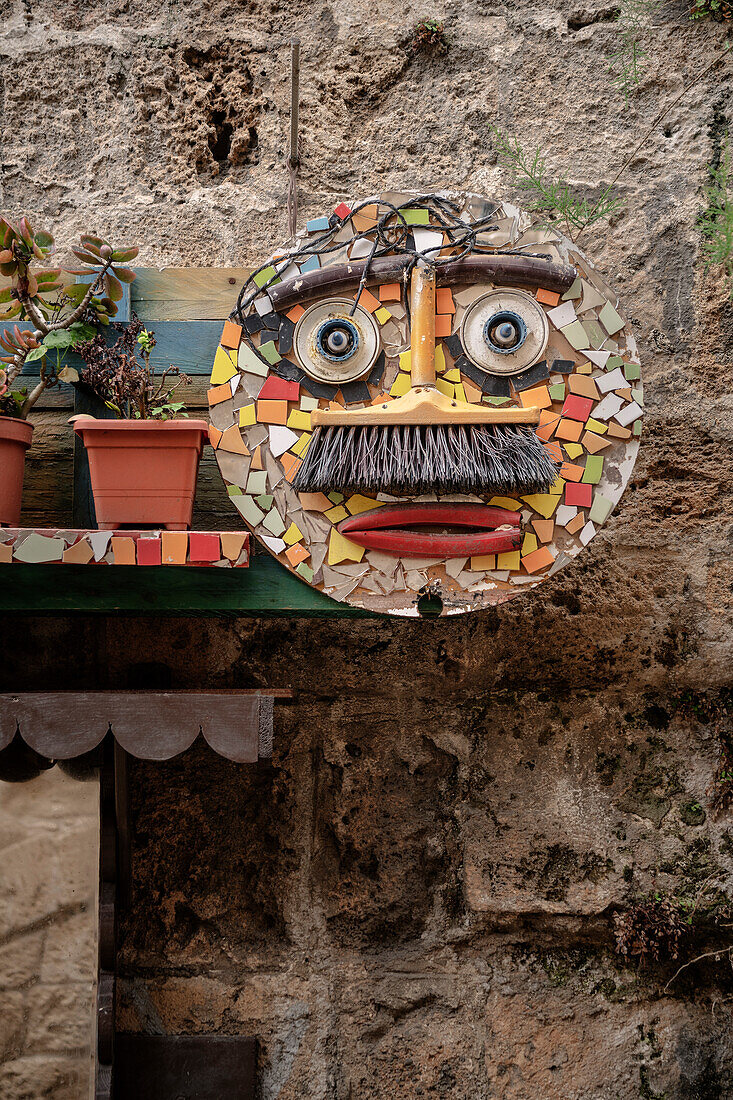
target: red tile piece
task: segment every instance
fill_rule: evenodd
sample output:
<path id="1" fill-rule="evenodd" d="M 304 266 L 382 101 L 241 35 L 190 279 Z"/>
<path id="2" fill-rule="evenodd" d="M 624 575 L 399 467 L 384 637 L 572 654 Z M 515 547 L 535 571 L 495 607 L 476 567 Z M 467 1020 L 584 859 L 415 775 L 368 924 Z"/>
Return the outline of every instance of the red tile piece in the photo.
<path id="1" fill-rule="evenodd" d="M 220 539 L 218 534 L 212 533 L 190 532 L 189 537 L 189 562 L 215 562 L 221 559 Z"/>
<path id="2" fill-rule="evenodd" d="M 592 503 L 593 486 L 589 484 L 567 482 L 565 486 L 565 501 L 566 505 L 582 508 L 590 507 Z"/>
<path id="3" fill-rule="evenodd" d="M 137 552 L 137 564 L 140 566 L 152 566 L 161 565 L 161 538 L 145 538 L 141 537 L 136 540 Z"/>
<path id="4" fill-rule="evenodd" d="M 562 410 L 562 416 L 585 423 L 590 415 L 591 410 L 594 402 L 589 398 L 584 398 L 574 394 L 570 394 L 565 399 Z"/>
<path id="5" fill-rule="evenodd" d="M 294 381 L 290 381 L 271 374 L 266 380 L 258 395 L 259 399 L 298 401 L 300 388 L 298 383 Z"/>
<path id="6" fill-rule="evenodd" d="M 346 203 L 340 202 L 334 209 L 334 213 L 341 219 L 346 218 L 351 212 L 350 207 Z"/>

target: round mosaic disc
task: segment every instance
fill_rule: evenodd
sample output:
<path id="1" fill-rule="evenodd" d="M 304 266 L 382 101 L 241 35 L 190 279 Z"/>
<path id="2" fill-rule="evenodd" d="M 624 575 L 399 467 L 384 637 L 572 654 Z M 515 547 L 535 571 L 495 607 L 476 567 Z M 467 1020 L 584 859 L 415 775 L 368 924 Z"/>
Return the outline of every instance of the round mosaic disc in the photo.
<path id="1" fill-rule="evenodd" d="M 445 192 L 436 195 L 389 193 L 345 204 L 309 222 L 295 242 L 272 255 L 249 279 L 224 330 L 213 367 L 209 394 L 212 444 L 232 503 L 262 546 L 302 580 L 333 599 L 376 612 L 417 616 L 427 597 L 447 615 L 495 605 L 547 580 L 584 549 L 618 504 L 632 472 L 641 433 L 643 394 L 636 346 L 617 299 L 584 255 L 558 231 L 534 227 L 531 218 L 513 205 L 470 194 Z M 437 389 L 453 410 L 536 410 L 532 429 L 557 468 L 557 478 L 539 493 L 490 484 L 479 495 L 432 492 L 418 497 L 393 496 L 374 487 L 323 484 L 318 492 L 296 491 L 298 473 L 312 441 L 327 429 L 312 424 L 315 411 L 383 408 L 410 393 L 410 272 L 416 263 L 436 264 L 435 364 Z M 419 462 L 419 441 L 405 451 L 404 462 Z M 356 430 L 328 427 L 330 434 Z"/>

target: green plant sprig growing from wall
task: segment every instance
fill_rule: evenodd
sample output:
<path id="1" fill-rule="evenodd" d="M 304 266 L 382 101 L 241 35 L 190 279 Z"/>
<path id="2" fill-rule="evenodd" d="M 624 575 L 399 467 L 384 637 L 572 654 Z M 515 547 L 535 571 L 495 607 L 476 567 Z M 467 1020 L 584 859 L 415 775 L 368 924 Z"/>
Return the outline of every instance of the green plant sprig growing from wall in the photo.
<path id="1" fill-rule="evenodd" d="M 733 153 L 729 134 L 727 132 L 722 145 L 719 166 L 709 166 L 710 181 L 706 189 L 707 207 L 699 219 L 702 233 L 702 245 L 706 266 L 721 266 L 728 285 L 729 296 L 733 299 Z"/>
<path id="2" fill-rule="evenodd" d="M 618 46 L 607 57 L 613 83 L 622 90 L 628 103 L 633 88 L 639 85 L 641 78 L 641 64 L 648 54 L 643 46 L 643 42 L 650 29 L 651 19 L 660 7 L 660 0 L 622 0 L 615 24 L 619 33 Z"/>

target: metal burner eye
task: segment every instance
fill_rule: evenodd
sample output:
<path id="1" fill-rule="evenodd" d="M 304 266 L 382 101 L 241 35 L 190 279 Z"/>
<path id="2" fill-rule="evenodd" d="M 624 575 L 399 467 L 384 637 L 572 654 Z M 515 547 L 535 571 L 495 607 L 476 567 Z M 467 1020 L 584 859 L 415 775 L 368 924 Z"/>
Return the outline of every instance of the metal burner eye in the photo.
<path id="1" fill-rule="evenodd" d="M 507 354 L 517 351 L 525 342 L 527 335 L 527 328 L 523 319 L 516 312 L 509 310 L 503 310 L 492 315 L 486 322 L 484 326 L 484 339 L 489 347 L 498 354 Z"/>
<path id="2" fill-rule="evenodd" d="M 327 359 L 337 362 L 345 361 L 355 353 L 359 345 L 359 334 L 354 324 L 345 318 L 327 320 L 320 327 L 317 333 L 316 341 L 319 352 Z"/>

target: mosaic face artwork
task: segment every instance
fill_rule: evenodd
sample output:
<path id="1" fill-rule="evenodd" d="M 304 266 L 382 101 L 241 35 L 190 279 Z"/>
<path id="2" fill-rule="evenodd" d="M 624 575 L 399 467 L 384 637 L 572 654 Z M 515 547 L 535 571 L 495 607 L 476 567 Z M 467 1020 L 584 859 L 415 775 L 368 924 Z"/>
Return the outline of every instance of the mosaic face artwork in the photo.
<path id="1" fill-rule="evenodd" d="M 495 605 L 546 580 L 572 560 L 593 538 L 623 494 L 637 456 L 644 398 L 635 343 L 615 296 L 572 242 L 556 231 L 532 227 L 532 218 L 512 205 L 469 194 L 388 194 L 346 205 L 309 222 L 295 243 L 275 254 L 250 277 L 223 332 L 213 366 L 209 395 L 212 443 L 232 502 L 259 541 L 290 571 L 336 600 L 373 611 L 416 616 L 421 596 L 439 596 L 446 615 Z"/>

